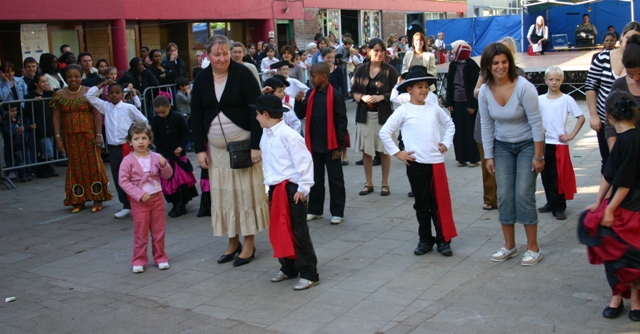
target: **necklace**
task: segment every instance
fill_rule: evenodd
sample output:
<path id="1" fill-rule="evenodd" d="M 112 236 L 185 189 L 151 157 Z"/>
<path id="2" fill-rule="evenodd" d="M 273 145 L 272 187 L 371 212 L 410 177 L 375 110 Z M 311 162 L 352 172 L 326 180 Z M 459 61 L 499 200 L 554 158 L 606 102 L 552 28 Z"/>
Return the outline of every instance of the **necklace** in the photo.
<path id="1" fill-rule="evenodd" d="M 213 73 L 214 77 L 219 78 L 225 77 L 228 73 L 229 72 L 225 72 L 224 74 L 221 74 L 219 75 L 214 72 Z"/>
<path id="2" fill-rule="evenodd" d="M 637 91 L 640 91 L 640 87 L 639 89 L 635 80 L 630 80 L 632 81 L 634 86 Z"/>
<path id="3" fill-rule="evenodd" d="M 70 90 L 68 85 L 67 87 L 66 88 L 70 93 L 75 94 L 79 92 L 82 88 L 82 86 L 81 84 L 75 92 Z"/>

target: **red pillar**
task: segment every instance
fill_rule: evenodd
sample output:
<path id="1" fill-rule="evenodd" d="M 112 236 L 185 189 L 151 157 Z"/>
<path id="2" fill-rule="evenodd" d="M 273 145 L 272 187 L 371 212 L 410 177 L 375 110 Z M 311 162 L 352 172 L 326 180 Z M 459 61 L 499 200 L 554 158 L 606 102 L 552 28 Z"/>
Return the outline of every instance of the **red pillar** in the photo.
<path id="1" fill-rule="evenodd" d="M 119 76 L 127 70 L 129 66 L 128 63 L 129 63 L 127 51 L 126 30 L 126 23 L 124 19 L 116 19 L 111 22 L 112 43 L 113 55 L 114 57 L 112 65 L 116 67 L 119 72 Z"/>

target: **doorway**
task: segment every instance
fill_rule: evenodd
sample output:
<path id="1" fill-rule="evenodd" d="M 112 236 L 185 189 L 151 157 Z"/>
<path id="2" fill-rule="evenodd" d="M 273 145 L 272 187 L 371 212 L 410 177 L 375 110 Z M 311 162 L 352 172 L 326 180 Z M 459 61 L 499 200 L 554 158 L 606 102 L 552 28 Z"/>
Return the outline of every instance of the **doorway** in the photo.
<path id="1" fill-rule="evenodd" d="M 279 51 L 284 45 L 288 45 L 290 41 L 293 37 L 293 26 L 289 20 L 277 20 L 276 23 L 276 36 L 275 36 L 278 48 L 277 52 L 279 55 Z"/>
<path id="2" fill-rule="evenodd" d="M 356 10 L 341 10 L 341 14 L 342 34 L 350 33 L 352 37 L 351 38 L 357 46 L 360 41 L 359 28 L 360 24 L 359 23 L 359 12 Z"/>

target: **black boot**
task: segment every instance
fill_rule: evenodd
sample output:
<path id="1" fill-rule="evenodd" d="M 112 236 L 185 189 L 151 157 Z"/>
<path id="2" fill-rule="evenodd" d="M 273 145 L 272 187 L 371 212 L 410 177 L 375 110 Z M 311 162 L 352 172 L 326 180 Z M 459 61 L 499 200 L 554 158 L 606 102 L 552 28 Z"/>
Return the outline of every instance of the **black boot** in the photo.
<path id="1" fill-rule="evenodd" d="M 200 196 L 201 196 L 201 201 L 199 211 L 197 215 L 197 217 L 211 216 L 211 203 L 210 192 L 202 192 Z"/>

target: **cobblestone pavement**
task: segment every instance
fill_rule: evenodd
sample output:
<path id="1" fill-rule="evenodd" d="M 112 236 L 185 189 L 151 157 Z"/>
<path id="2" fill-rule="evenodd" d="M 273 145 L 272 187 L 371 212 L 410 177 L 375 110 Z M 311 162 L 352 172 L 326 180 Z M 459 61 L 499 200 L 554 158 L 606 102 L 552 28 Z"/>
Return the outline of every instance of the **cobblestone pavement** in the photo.
<path id="1" fill-rule="evenodd" d="M 380 197 L 380 167 L 374 167 L 375 194 L 358 196 L 364 182 L 363 168 L 354 164 L 360 158 L 350 150 L 350 165 L 344 168 L 347 190 L 346 218 L 342 225 L 330 226 L 328 209 L 323 219 L 310 222 L 311 235 L 318 255 L 321 284 L 307 291 L 293 292 L 294 279 L 275 284 L 268 280 L 279 270 L 265 231 L 256 236 L 257 258 L 248 265 L 234 269 L 230 263 L 219 265 L 214 261 L 226 248 L 226 238 L 213 236 L 209 218 L 195 218 L 200 198 L 192 202 L 189 215 L 167 220 L 166 249 L 172 268 L 163 272 L 149 265 L 144 274 L 133 274 L 129 265 L 132 248 L 132 219 L 116 220 L 112 215 L 120 208 L 116 200 L 106 203 L 103 211 L 95 214 L 86 210 L 74 215 L 62 205 L 64 177 L 36 180 L 12 190 L 0 189 L 0 297 L 16 297 L 16 301 L 0 304 L 0 332 L 7 333 L 367 333 L 492 333 L 515 332 L 538 333 L 588 333 L 637 332 L 640 328 L 625 316 L 607 321 L 600 314 L 610 295 L 602 267 L 588 264 L 585 248 L 576 241 L 575 226 L 578 213 L 595 199 L 599 181 L 599 156 L 594 132 L 588 130 L 588 121 L 571 148 L 580 193 L 568 204 L 567 221 L 557 221 L 548 214 L 539 214 L 539 240 L 545 258 L 535 267 L 522 267 L 517 258 L 501 263 L 490 262 L 490 255 L 504 243 L 496 211 L 482 211 L 481 168 L 457 168 L 452 149 L 445 158 L 459 236 L 452 241 L 453 256 L 448 259 L 435 252 L 419 257 L 411 253 L 417 242 L 417 225 L 403 165 L 392 157 L 391 197 Z M 355 104 L 349 101 L 350 131 L 355 134 Z M 524 229 L 516 228 L 520 253 L 525 251 Z M 544 191 L 538 180 L 537 205 L 544 204 Z M 63 176 L 65 169 L 56 167 Z"/>

